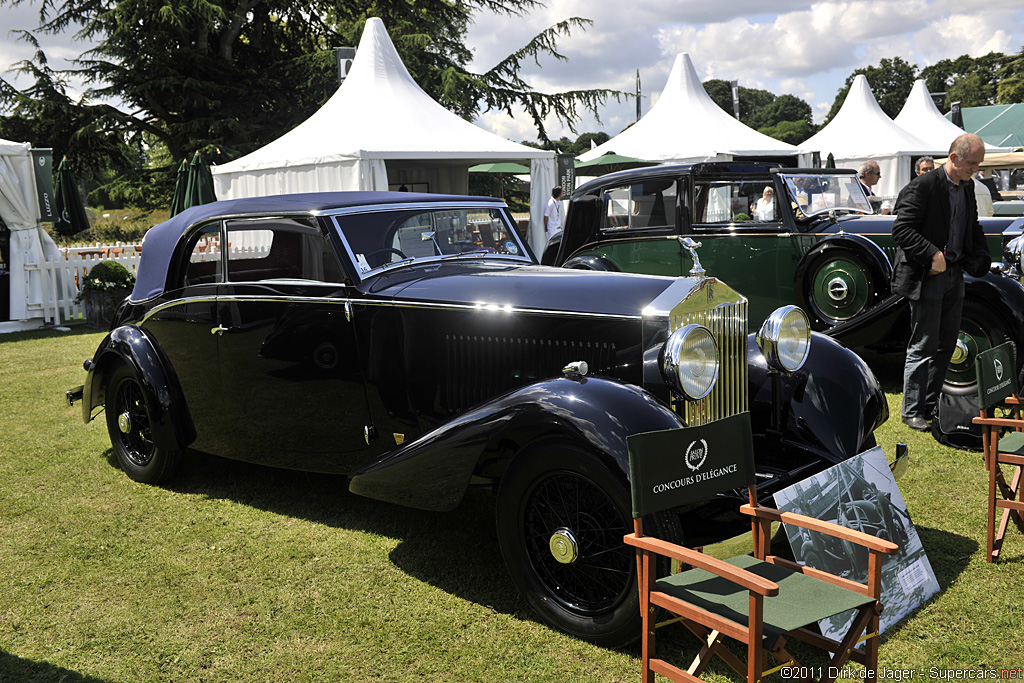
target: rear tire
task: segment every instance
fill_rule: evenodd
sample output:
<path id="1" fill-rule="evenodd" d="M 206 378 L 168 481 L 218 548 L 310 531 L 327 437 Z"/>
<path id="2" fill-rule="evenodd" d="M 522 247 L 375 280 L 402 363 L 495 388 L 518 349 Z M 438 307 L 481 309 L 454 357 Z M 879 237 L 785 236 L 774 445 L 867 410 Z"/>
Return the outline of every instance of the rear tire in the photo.
<path id="1" fill-rule="evenodd" d="M 115 453 L 122 469 L 131 479 L 143 483 L 155 484 L 169 479 L 177 469 L 183 457 L 183 450 L 170 450 L 157 447 L 153 440 L 151 428 L 151 412 L 144 389 L 132 370 L 126 365 L 120 365 L 112 374 L 106 386 L 106 401 L 105 408 L 108 433 Z"/>

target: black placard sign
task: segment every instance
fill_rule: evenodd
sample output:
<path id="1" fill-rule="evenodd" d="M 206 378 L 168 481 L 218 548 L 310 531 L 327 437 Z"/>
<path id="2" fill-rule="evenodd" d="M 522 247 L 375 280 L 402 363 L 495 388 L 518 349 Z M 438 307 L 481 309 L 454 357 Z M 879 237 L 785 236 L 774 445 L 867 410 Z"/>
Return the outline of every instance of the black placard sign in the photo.
<path id="1" fill-rule="evenodd" d="M 1012 342 L 1007 342 L 996 347 L 987 350 L 979 354 L 976 358 L 976 369 L 979 400 L 981 407 L 988 408 L 1017 391 L 1014 374 L 1015 368 Z"/>
<path id="2" fill-rule="evenodd" d="M 634 517 L 707 499 L 719 492 L 749 486 L 754 480 L 754 466 L 752 436 L 749 413 L 742 413 L 707 425 L 637 434 L 627 438 Z"/>

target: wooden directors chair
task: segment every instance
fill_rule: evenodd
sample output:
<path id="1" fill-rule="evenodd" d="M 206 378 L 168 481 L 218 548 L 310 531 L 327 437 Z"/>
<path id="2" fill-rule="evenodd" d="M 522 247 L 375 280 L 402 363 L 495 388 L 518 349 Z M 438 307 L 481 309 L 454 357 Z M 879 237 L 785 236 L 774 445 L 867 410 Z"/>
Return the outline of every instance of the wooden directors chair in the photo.
<path id="1" fill-rule="evenodd" d="M 877 670 L 882 554 L 892 554 L 899 548 L 891 542 L 813 518 L 761 506 L 757 502 L 750 421 L 748 412 L 704 426 L 640 434 L 628 438 L 635 533 L 625 536 L 625 543 L 636 547 L 643 628 L 642 641 L 642 682 L 653 683 L 655 672 L 676 681 L 697 681 L 713 655 L 717 655 L 751 683 L 757 682 L 786 666 L 801 666 L 786 650 L 787 637 L 794 637 L 834 654 L 828 666 L 818 669 L 824 680 L 833 680 L 848 660 L 863 663 L 872 682 Z M 753 554 L 723 561 L 660 539 L 644 535 L 642 516 L 746 487 L 750 502 L 739 509 L 752 518 Z M 771 523 L 779 521 L 853 542 L 869 549 L 869 572 L 865 585 L 769 555 Z M 655 657 L 655 613 L 658 606 L 677 616 L 702 642 L 702 649 L 686 671 Z M 821 620 L 854 609 L 857 615 L 840 643 L 807 629 Z M 657 555 L 677 560 L 693 568 L 659 579 L 655 572 Z M 722 635 L 738 641 L 748 652 L 745 664 L 726 647 Z M 863 650 L 854 649 L 861 640 L 867 641 Z M 768 669 L 769 653 L 777 665 Z"/>
<path id="2" fill-rule="evenodd" d="M 1008 342 L 978 354 L 976 361 L 976 371 L 978 382 L 980 416 L 972 420 L 982 428 L 984 460 L 988 475 L 987 562 L 994 562 L 999 556 L 1010 518 L 1024 534 L 1024 490 L 1021 486 L 1022 469 L 1024 469 L 1024 418 L 1016 387 L 1014 355 L 1012 343 Z M 994 409 L 1001 406 L 1009 410 L 1009 417 L 995 417 Z M 1008 483 L 1003 473 L 1002 465 L 1010 465 L 1013 475 Z M 1003 512 L 997 527 L 996 514 L 1000 508 Z M 1011 430 L 1000 438 L 1000 432 L 1007 428 Z"/>

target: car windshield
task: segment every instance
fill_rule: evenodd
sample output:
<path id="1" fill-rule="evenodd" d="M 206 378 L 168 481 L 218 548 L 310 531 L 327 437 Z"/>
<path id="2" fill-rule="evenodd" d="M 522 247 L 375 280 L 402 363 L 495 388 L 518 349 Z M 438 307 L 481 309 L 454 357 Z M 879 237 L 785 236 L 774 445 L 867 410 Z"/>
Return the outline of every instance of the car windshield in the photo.
<path id="1" fill-rule="evenodd" d="M 411 207 L 379 212 L 346 214 L 336 217 L 337 225 L 350 256 L 362 276 L 397 265 L 442 258 L 509 258 L 530 262 L 529 256 L 505 211 L 494 208 L 435 208 Z"/>
<path id="2" fill-rule="evenodd" d="M 804 216 L 809 217 L 832 212 L 849 212 L 867 214 L 873 213 L 873 209 L 855 174 L 844 174 L 784 173 L 782 176 L 792 205 Z"/>

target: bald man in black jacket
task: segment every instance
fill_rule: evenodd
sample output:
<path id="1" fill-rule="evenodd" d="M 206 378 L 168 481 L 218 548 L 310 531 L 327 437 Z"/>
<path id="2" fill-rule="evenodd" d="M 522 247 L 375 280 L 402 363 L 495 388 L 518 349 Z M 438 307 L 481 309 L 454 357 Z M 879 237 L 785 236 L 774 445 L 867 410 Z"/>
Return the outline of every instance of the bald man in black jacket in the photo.
<path id="1" fill-rule="evenodd" d="M 963 272 L 979 277 L 989 270 L 991 260 L 983 230 L 979 222 L 972 177 L 984 159 L 984 142 L 974 134 L 963 134 L 952 143 L 946 164 L 911 181 L 898 197 L 892 234 L 899 247 L 893 269 L 892 289 L 910 300 L 911 330 L 904 370 L 903 422 L 915 430 L 925 431 L 935 410 L 948 365 L 958 337 L 964 294 Z"/>

